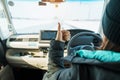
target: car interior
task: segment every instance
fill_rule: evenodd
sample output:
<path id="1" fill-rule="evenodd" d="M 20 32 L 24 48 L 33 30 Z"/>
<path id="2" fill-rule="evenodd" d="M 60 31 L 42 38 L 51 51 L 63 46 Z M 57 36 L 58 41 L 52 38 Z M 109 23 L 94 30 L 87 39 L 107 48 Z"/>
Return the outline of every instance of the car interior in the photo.
<path id="1" fill-rule="evenodd" d="M 106 5 L 109 1 L 110 0 L 0 0 L 0 80 L 42 80 L 44 74 L 47 70 L 48 58 L 50 42 L 53 39 L 55 39 L 57 31 L 57 23 L 60 22 L 63 30 L 64 29 L 70 31 L 71 37 L 69 41 L 65 43 L 64 56 L 70 55 L 72 53 L 77 50 L 82 49 L 96 50 L 100 45 L 101 44 L 103 35 L 102 34 L 101 22 L 102 14 Z M 68 63 L 66 61 L 65 64 L 65 68 L 69 67 Z"/>

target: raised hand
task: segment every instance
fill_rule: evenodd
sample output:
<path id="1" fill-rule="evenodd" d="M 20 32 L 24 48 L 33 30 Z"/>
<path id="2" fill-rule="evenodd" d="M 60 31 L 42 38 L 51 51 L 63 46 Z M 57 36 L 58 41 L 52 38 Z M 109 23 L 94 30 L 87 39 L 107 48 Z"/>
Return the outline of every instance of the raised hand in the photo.
<path id="1" fill-rule="evenodd" d="M 59 22 L 58 24 L 58 29 L 56 37 L 56 40 L 64 42 L 69 40 L 70 38 L 70 32 L 66 30 L 61 30 L 61 26 Z"/>

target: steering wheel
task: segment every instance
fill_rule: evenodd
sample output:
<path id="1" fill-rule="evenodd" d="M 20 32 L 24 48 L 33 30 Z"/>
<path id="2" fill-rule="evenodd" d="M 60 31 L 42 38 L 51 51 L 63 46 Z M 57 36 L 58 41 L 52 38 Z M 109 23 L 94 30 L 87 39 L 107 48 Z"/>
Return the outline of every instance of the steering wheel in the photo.
<path id="1" fill-rule="evenodd" d="M 67 52 L 68 55 L 70 55 L 74 53 L 76 51 L 82 49 L 90 50 L 94 50 L 101 45 L 102 39 L 100 35 L 96 33 L 92 32 L 81 32 L 79 33 L 78 33 L 72 37 L 68 43 Z"/>

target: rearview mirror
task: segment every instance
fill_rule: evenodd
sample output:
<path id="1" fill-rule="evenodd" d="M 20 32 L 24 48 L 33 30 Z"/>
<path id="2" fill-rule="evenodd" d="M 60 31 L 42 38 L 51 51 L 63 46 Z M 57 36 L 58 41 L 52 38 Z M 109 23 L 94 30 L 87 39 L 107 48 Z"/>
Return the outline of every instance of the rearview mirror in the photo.
<path id="1" fill-rule="evenodd" d="M 64 0 L 42 0 L 42 2 L 48 2 L 55 3 L 64 2 Z"/>

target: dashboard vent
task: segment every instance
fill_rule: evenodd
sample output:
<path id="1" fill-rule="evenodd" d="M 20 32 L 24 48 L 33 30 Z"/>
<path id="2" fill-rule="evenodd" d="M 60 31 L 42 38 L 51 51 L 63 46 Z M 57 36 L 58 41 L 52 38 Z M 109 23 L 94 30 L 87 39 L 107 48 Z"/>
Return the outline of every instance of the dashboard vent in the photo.
<path id="1" fill-rule="evenodd" d="M 10 38 L 10 40 L 8 41 L 13 42 L 37 42 L 38 40 L 38 38 Z"/>
<path id="2" fill-rule="evenodd" d="M 29 38 L 29 42 L 37 42 L 38 40 L 38 38 Z"/>
<path id="3" fill-rule="evenodd" d="M 23 40 L 23 38 L 10 38 L 10 40 L 8 41 L 13 42 L 22 42 Z"/>

